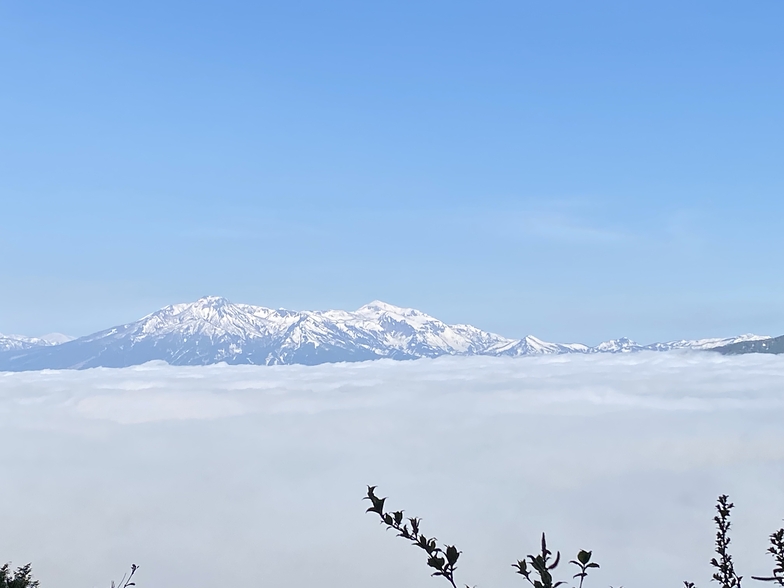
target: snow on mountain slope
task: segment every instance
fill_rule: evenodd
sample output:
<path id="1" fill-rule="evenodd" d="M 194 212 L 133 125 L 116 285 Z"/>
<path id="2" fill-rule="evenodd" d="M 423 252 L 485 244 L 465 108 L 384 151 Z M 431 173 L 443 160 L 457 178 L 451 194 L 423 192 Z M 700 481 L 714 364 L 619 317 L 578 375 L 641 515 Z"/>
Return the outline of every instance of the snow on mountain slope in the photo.
<path id="1" fill-rule="evenodd" d="M 666 351 L 678 349 L 706 350 L 714 349 L 737 343 L 764 340 L 771 337 L 751 334 L 745 334 L 737 337 L 723 338 L 710 338 L 695 340 L 680 340 L 663 343 L 655 343 L 650 345 L 646 345 L 643 349 L 658 351 Z"/>
<path id="2" fill-rule="evenodd" d="M 55 345 L 63 343 L 74 340 L 76 338 L 71 336 L 60 333 L 50 333 L 40 337 L 40 339 L 51 345 Z"/>
<path id="3" fill-rule="evenodd" d="M 492 346 L 509 340 L 497 335 L 485 332 L 469 325 L 449 325 L 415 309 L 397 307 L 377 300 L 360 308 L 354 313 L 347 313 L 350 317 L 346 322 L 347 326 L 368 331 L 375 334 L 379 343 L 387 347 L 420 357 L 433 357 L 445 354 L 480 354 Z"/>
<path id="4" fill-rule="evenodd" d="M 301 312 L 232 303 L 223 298 L 208 296 L 194 302 L 167 306 L 136 321 L 72 340 L 61 335 L 44 338 L 0 337 L 0 370 L 25 370 L 131 366 L 154 360 L 162 360 L 174 365 L 201 365 L 222 362 L 233 364 L 313 364 L 386 358 L 402 360 L 445 355 L 484 355 L 513 357 L 544 354 L 587 353 L 621 353 L 678 349 L 708 349 L 739 341 L 752 341 L 766 338 L 752 335 L 729 339 L 706 339 L 694 341 L 676 341 L 642 346 L 626 338 L 608 341 L 593 347 L 577 344 L 559 344 L 546 342 L 531 336 L 518 340 L 506 338 L 465 324 L 449 325 L 420 311 L 374 301 L 353 312 L 334 310 Z"/>
<path id="5" fill-rule="evenodd" d="M 588 353 L 592 349 L 587 346 L 580 344 L 563 344 L 549 343 L 532 336 L 527 336 L 522 339 L 515 341 L 507 341 L 488 350 L 490 354 L 498 356 L 507 356 L 514 357 L 530 355 L 547 354 L 582 353 Z"/>
<path id="6" fill-rule="evenodd" d="M 777 354 L 784 354 L 784 336 L 762 339 L 748 339 L 735 341 L 726 345 L 712 348 L 716 352 L 727 355 L 732 355 L 754 353 Z"/>
<path id="7" fill-rule="evenodd" d="M 594 347 L 590 348 L 589 353 L 625 353 L 642 351 L 644 347 L 629 339 L 624 337 L 611 340 L 601 343 Z"/>
<path id="8" fill-rule="evenodd" d="M 355 361 L 380 358 L 411 359 L 444 355 L 479 354 L 511 340 L 465 325 L 452 326 L 414 309 L 402 308 L 377 301 L 364 306 L 354 312 L 338 311 L 308 311 L 298 312 L 232 303 L 220 297 L 205 297 L 193 303 L 171 305 L 144 317 L 138 321 L 103 331 L 53 347 L 0 357 L 0 369 L 84 368 L 101 366 L 118 367 L 137 364 L 157 359 L 180 365 L 199 365 L 224 361 L 233 364 L 314 364 L 338 361 Z"/>
<path id="9" fill-rule="evenodd" d="M 763 340 L 769 337 L 749 334 L 727 338 L 710 338 L 695 340 L 680 340 L 641 345 L 627 338 L 621 338 L 604 342 L 590 349 L 589 352 L 596 353 L 624 353 L 644 351 L 667 351 L 683 349 L 698 350 L 708 350 L 739 342 Z"/>
<path id="10" fill-rule="evenodd" d="M 51 345 L 52 343 L 42 338 L 28 337 L 17 335 L 6 335 L 0 334 L 0 351 L 23 350 L 29 349 L 42 346 Z"/>

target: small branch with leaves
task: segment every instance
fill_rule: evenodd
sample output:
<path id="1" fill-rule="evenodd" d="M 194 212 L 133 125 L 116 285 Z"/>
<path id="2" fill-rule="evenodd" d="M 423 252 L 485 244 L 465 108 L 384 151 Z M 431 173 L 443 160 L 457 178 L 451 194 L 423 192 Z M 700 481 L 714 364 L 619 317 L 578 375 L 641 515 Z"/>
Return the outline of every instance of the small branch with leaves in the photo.
<path id="1" fill-rule="evenodd" d="M 775 532 L 770 537 L 770 546 L 767 551 L 773 556 L 776 564 L 772 576 L 765 577 L 751 576 L 755 580 L 770 582 L 774 582 L 784 587 L 784 527 Z"/>
<path id="2" fill-rule="evenodd" d="M 556 552 L 555 559 L 551 563 L 552 552 L 547 548 L 546 536 L 543 532 L 541 540 L 541 552 L 536 555 L 528 555 L 526 560 L 518 560 L 513 566 L 518 574 L 522 575 L 534 588 L 556 588 L 566 583 L 562 581 L 554 582 L 552 571 L 556 569 L 560 562 L 560 552 Z M 579 550 L 576 560 L 568 562 L 579 567 L 578 573 L 574 575 L 573 579 L 579 578 L 579 588 L 582 588 L 584 580 L 588 574 L 588 570 L 601 567 L 596 563 L 591 561 L 592 551 Z"/>
<path id="3" fill-rule="evenodd" d="M 571 560 L 570 563 L 576 565 L 580 568 L 579 572 L 572 577 L 576 579 L 579 577 L 580 579 L 578 588 L 582 588 L 584 579 L 588 576 L 588 569 L 599 568 L 599 564 L 591 562 L 592 552 L 583 550 L 579 550 L 577 557 L 577 560 Z"/>
<path id="4" fill-rule="evenodd" d="M 737 575 L 728 548 L 731 541 L 729 534 L 731 525 L 730 514 L 734 504 L 730 502 L 727 495 L 720 495 L 716 505 L 717 515 L 713 518 L 717 528 L 715 550 L 718 557 L 712 558 L 710 563 L 717 571 L 713 574 L 712 579 L 720 584 L 722 588 L 741 588 L 742 576 Z"/>
<path id="5" fill-rule="evenodd" d="M 453 545 L 438 546 L 436 538 L 429 538 L 421 532 L 421 519 L 416 517 L 405 518 L 404 511 L 385 511 L 386 498 L 378 497 L 375 493 L 376 486 L 368 486 L 367 494 L 364 499 L 372 503 L 366 512 L 376 513 L 387 528 L 397 531 L 397 536 L 409 540 L 412 544 L 426 552 L 428 558 L 427 565 L 435 570 L 432 575 L 445 578 L 453 588 L 457 588 L 454 575 L 461 552 Z M 552 572 L 560 563 L 560 551 L 552 558 L 552 552 L 547 548 L 546 537 L 542 534 L 541 553 L 529 556 L 511 565 L 535 588 L 556 588 L 566 582 L 554 582 Z M 578 567 L 579 571 L 572 577 L 579 580 L 579 588 L 582 588 L 584 580 L 587 576 L 590 569 L 599 568 L 598 564 L 591 561 L 592 551 L 579 550 L 576 560 L 570 562 Z"/>
<path id="6" fill-rule="evenodd" d="M 377 497 L 375 493 L 375 486 L 368 486 L 367 495 L 364 499 L 371 501 L 371 506 L 366 512 L 376 513 L 387 527 L 396 531 L 398 536 L 408 540 L 417 547 L 425 551 L 427 555 L 427 565 L 435 570 L 432 575 L 443 577 L 451 584 L 453 588 L 457 588 L 454 578 L 454 573 L 457 568 L 456 564 L 461 552 L 453 545 L 438 546 L 436 537 L 430 538 L 420 531 L 421 519 L 416 517 L 405 518 L 403 510 L 388 512 L 384 510 L 386 498 Z"/>
<path id="7" fill-rule="evenodd" d="M 119 583 L 116 586 L 114 581 L 111 582 L 111 588 L 127 588 L 137 585 L 131 580 L 139 567 L 135 564 L 131 564 L 130 572 L 123 575 Z"/>
<path id="8" fill-rule="evenodd" d="M 560 552 L 556 553 L 555 560 L 550 564 L 550 559 L 553 553 L 547 548 L 545 535 L 543 532 L 541 542 L 541 553 L 536 555 L 527 555 L 528 560 L 519 560 L 511 566 L 516 568 L 516 572 L 521 575 L 535 588 L 556 588 L 565 582 L 559 582 L 553 583 L 553 577 L 551 572 L 557 567 L 560 561 Z M 532 579 L 532 572 L 536 575 Z M 530 562 L 530 570 L 528 565 Z"/>

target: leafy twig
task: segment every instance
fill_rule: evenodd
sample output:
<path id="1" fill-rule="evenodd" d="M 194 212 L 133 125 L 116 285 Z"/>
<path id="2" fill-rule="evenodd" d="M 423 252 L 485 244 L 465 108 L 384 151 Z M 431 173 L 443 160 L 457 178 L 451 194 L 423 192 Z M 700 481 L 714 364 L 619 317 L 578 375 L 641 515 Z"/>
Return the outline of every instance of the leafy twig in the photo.
<path id="1" fill-rule="evenodd" d="M 435 570 L 432 575 L 443 577 L 451 584 L 453 588 L 457 588 L 454 578 L 454 573 L 457 568 L 456 564 L 461 552 L 453 545 L 438 546 L 436 537 L 429 538 L 420 531 L 421 519 L 416 517 L 404 518 L 404 510 L 388 512 L 384 511 L 386 498 L 377 497 L 375 493 L 375 486 L 368 486 L 367 495 L 364 499 L 371 501 L 371 506 L 366 512 L 376 513 L 388 529 L 394 529 L 399 537 L 409 540 L 412 544 L 426 552 L 428 558 L 427 565 Z"/>
<path id="2" fill-rule="evenodd" d="M 710 563 L 717 570 L 713 575 L 712 579 L 720 584 L 722 588 L 740 588 L 741 584 L 742 576 L 738 576 L 735 571 L 731 555 L 729 554 L 728 547 L 731 541 L 729 534 L 729 530 L 731 526 L 730 517 L 730 511 L 734 507 L 734 503 L 730 503 L 727 495 L 720 495 L 716 505 L 717 514 L 714 518 L 717 527 L 715 551 L 719 558 L 712 558 Z"/>
<path id="3" fill-rule="evenodd" d="M 131 568 L 129 574 L 124 574 L 117 586 L 117 588 L 128 588 L 137 585 L 133 582 L 131 580 L 139 567 L 135 564 L 131 564 Z M 111 583 L 111 588 L 116 588 L 113 580 Z M 126 575 L 128 576 L 126 580 Z"/>
<path id="4" fill-rule="evenodd" d="M 588 569 L 595 568 L 600 568 L 599 564 L 590 561 L 592 556 L 592 552 L 583 550 L 580 550 L 577 555 L 577 560 L 571 560 L 570 563 L 576 565 L 580 568 L 580 572 L 574 575 L 573 578 L 580 578 L 579 588 L 583 588 L 583 582 L 588 573 Z"/>
<path id="5" fill-rule="evenodd" d="M 777 566 L 773 569 L 773 575 L 769 577 L 763 577 L 751 576 L 755 580 L 770 582 L 775 582 L 784 587 L 784 527 L 775 532 L 770 537 L 770 546 L 767 551 L 773 556 Z"/>
<path id="6" fill-rule="evenodd" d="M 517 573 L 521 575 L 535 588 L 555 588 L 565 583 L 563 582 L 557 582 L 553 585 L 553 578 L 551 573 L 558 565 L 560 561 L 560 552 L 556 553 L 555 561 L 550 563 L 552 552 L 547 548 L 545 535 L 543 532 L 541 542 L 541 553 L 536 555 L 528 555 L 528 563 L 525 559 L 517 561 L 512 567 L 516 568 Z M 535 572 L 539 579 L 532 578 L 532 572 Z M 532 569 L 528 567 L 529 562 Z"/>

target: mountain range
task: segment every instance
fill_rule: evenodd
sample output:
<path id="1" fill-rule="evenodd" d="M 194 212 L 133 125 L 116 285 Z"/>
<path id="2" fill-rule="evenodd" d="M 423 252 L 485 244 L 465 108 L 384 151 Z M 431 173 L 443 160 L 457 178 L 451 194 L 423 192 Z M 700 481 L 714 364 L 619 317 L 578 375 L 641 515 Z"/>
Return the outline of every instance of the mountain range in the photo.
<path id="1" fill-rule="evenodd" d="M 126 367 L 160 359 L 174 365 L 204 365 L 217 363 L 266 365 L 293 364 L 311 365 L 334 362 L 371 360 L 385 358 L 400 360 L 453 355 L 479 355 L 509 357 L 548 354 L 584 353 L 624 353 L 640 351 L 667 351 L 675 349 L 732 349 L 732 345 L 756 345 L 773 339 L 752 334 L 722 339 L 683 340 L 642 345 L 625 338 L 608 341 L 593 347 L 580 344 L 549 343 L 531 336 L 513 340 L 466 324 L 450 325 L 417 310 L 375 301 L 352 312 L 336 310 L 320 311 L 293 311 L 232 303 L 221 297 L 208 296 L 194 302 L 167 306 L 134 322 L 75 339 L 56 334 L 39 338 L 0 335 L 0 371 L 20 371 L 50 369 L 81 369 L 97 367 Z"/>
<path id="2" fill-rule="evenodd" d="M 29 337 L 18 335 L 6 335 L 0 334 L 0 352 L 12 350 L 23 350 L 43 346 L 55 345 L 73 340 L 75 338 L 58 333 L 52 333 L 41 337 Z"/>

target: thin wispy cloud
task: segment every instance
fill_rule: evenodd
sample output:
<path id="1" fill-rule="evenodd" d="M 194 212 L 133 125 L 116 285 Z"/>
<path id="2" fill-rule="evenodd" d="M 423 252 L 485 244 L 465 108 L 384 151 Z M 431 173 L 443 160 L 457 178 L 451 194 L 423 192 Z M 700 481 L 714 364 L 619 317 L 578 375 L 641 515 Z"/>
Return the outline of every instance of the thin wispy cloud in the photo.
<path id="1" fill-rule="evenodd" d="M 629 235 L 620 230 L 602 227 L 591 224 L 584 219 L 551 213 L 531 213 L 524 216 L 521 221 L 522 228 L 529 235 L 566 243 L 616 243 L 628 239 Z"/>

